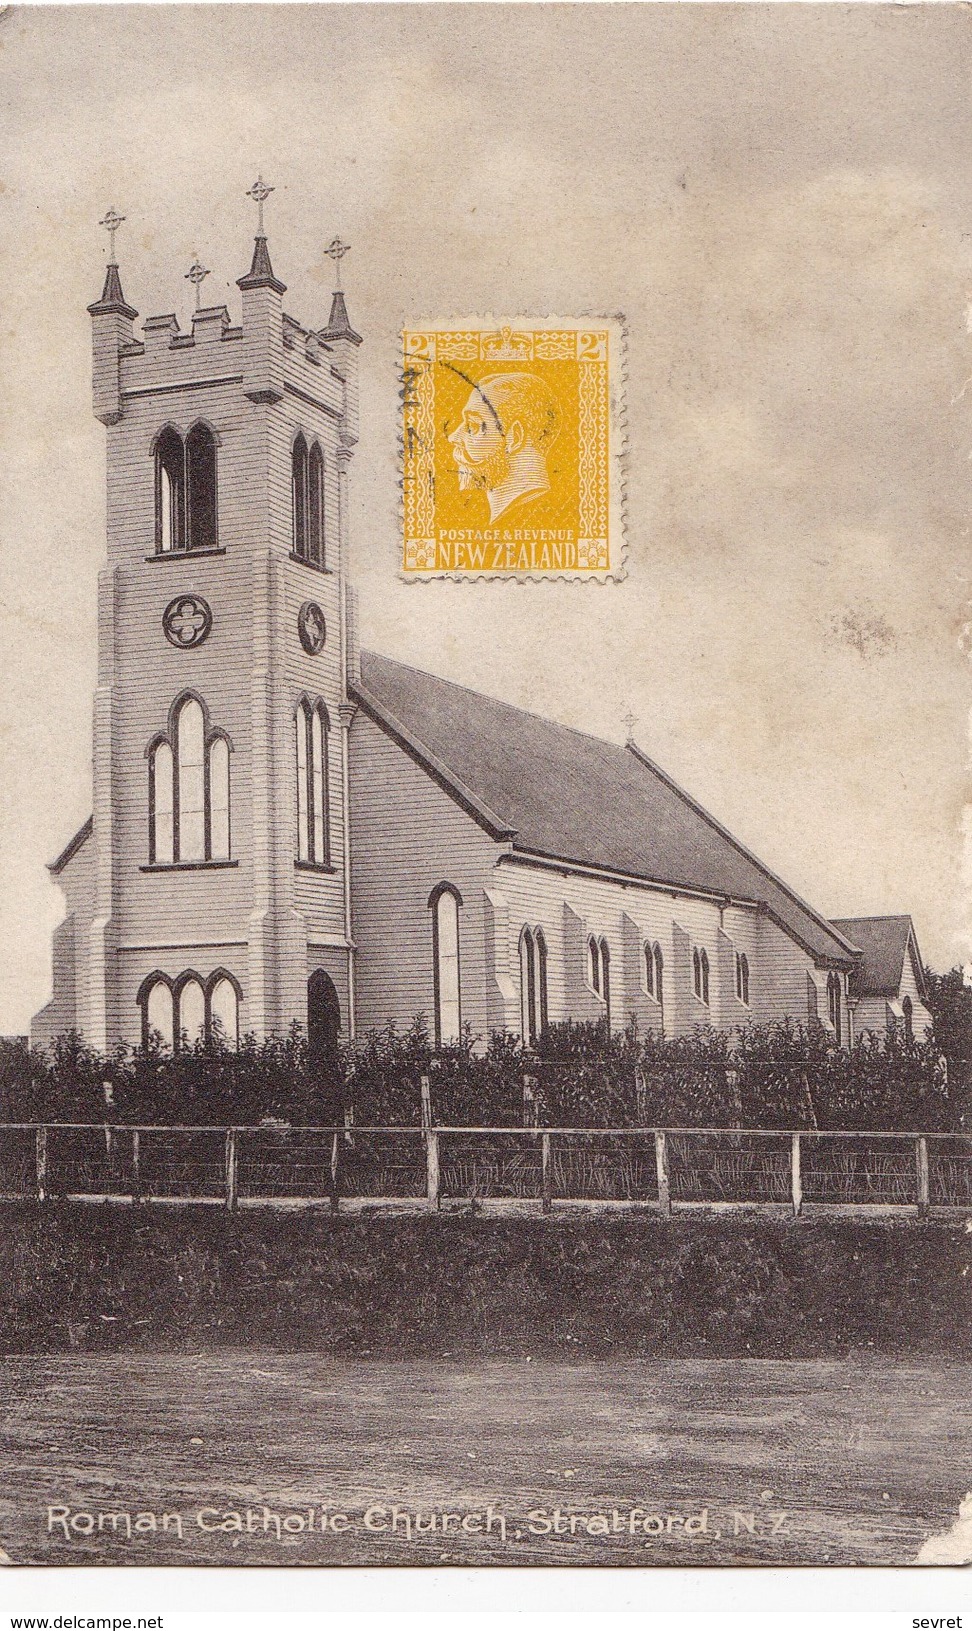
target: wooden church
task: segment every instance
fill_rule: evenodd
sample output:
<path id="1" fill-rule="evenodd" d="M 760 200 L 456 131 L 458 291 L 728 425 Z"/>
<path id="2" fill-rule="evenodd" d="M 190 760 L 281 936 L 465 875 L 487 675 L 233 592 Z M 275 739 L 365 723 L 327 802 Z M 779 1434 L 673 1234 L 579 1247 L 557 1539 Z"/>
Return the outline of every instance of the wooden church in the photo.
<path id="1" fill-rule="evenodd" d="M 357 335 L 339 289 L 324 327 L 288 316 L 262 225 L 263 182 L 256 183 L 260 220 L 249 271 L 240 279 L 241 323 L 223 306 L 199 306 L 186 333 L 171 313 L 147 318 L 138 334 L 112 251 L 101 297 L 91 305 L 94 413 L 107 428 L 107 558 L 99 579 L 99 654 L 93 730 L 93 814 L 51 867 L 68 907 L 54 940 L 53 996 L 31 1027 L 35 1044 L 75 1028 L 101 1049 L 158 1033 L 170 1047 L 217 1033 L 226 1040 L 286 1032 L 296 1020 L 320 1043 L 425 1014 L 437 1041 L 506 1028 L 533 1041 L 547 1021 L 605 1019 L 675 1035 L 773 1020 L 817 1021 L 843 1044 L 854 1037 L 869 920 L 828 921 L 777 878 L 640 751 L 566 728 L 358 647 L 346 566 L 349 468 L 358 434 Z M 908 991 L 883 991 L 873 1009 L 878 1027 L 906 1022 L 918 1037 L 930 1023 L 909 919 L 900 964 Z"/>

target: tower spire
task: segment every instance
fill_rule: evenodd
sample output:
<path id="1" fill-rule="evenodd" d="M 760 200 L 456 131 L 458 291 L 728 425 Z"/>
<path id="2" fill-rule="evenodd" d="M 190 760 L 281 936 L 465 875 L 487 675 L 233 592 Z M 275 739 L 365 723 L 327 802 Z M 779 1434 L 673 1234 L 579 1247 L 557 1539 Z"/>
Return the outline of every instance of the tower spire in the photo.
<path id="1" fill-rule="evenodd" d="M 352 328 L 348 315 L 342 286 L 341 269 L 341 261 L 351 248 L 336 235 L 324 252 L 333 260 L 335 268 L 335 285 L 328 324 L 323 336 L 325 341 L 347 339 L 356 344 L 360 344 L 361 338 Z"/>
<path id="2" fill-rule="evenodd" d="M 287 287 L 275 277 L 269 255 L 264 224 L 264 203 L 274 189 L 263 181 L 262 176 L 258 178 L 245 195 L 257 202 L 258 218 L 251 268 L 247 275 L 236 282 L 241 290 L 265 287 L 271 287 L 282 295 Z"/>
<path id="3" fill-rule="evenodd" d="M 109 232 L 109 257 L 101 299 L 86 308 L 91 315 L 116 313 L 132 320 L 139 314 L 126 303 L 120 281 L 119 270 L 115 252 L 115 234 L 126 218 L 119 215 L 112 206 L 99 224 Z"/>

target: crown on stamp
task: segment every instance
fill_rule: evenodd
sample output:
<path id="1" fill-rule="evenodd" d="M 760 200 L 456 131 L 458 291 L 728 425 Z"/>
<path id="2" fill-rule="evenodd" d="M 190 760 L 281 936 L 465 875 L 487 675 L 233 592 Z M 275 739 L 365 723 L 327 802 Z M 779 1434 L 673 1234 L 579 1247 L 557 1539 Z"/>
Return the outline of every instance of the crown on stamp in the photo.
<path id="1" fill-rule="evenodd" d="M 482 341 L 482 355 L 485 360 L 498 361 L 527 361 L 532 357 L 533 341 L 529 333 L 515 332 L 508 326 L 504 326 L 497 333 L 484 335 Z"/>

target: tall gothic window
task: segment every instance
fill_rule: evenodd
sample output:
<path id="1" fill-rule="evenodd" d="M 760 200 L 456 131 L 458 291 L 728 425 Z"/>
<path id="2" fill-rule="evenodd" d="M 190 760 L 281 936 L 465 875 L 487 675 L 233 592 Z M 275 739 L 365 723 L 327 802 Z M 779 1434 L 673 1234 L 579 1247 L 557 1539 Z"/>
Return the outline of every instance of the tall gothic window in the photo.
<path id="1" fill-rule="evenodd" d="M 325 566 L 324 533 L 324 461 L 320 445 L 316 441 L 309 447 L 302 433 L 298 433 L 292 448 L 292 491 L 293 553 L 301 559 L 320 567 Z"/>
<path id="2" fill-rule="evenodd" d="M 903 1015 L 905 1036 L 908 1042 L 912 1042 L 914 1033 L 913 1028 L 913 1005 L 910 996 L 905 995 L 902 1001 L 902 1009 Z"/>
<path id="3" fill-rule="evenodd" d="M 746 953 L 736 953 L 736 995 L 739 1001 L 749 1007 L 750 999 L 750 975 L 748 959 Z"/>
<path id="4" fill-rule="evenodd" d="M 434 1040 L 437 1048 L 459 1039 L 461 1031 L 460 962 L 459 928 L 461 897 L 453 885 L 443 882 L 433 891 L 429 899 L 432 922 L 434 1021 Z"/>
<path id="5" fill-rule="evenodd" d="M 307 866 L 326 867 L 330 865 L 329 802 L 329 757 L 328 753 L 329 717 L 323 701 L 312 703 L 305 698 L 299 702 L 295 717 L 295 731 L 297 802 L 297 862 Z"/>
<path id="6" fill-rule="evenodd" d="M 594 990 L 601 998 L 605 1005 L 605 1014 L 609 1030 L 611 1022 L 610 993 L 610 949 L 605 937 L 598 939 L 591 935 L 588 945 L 589 982 Z"/>
<path id="7" fill-rule="evenodd" d="M 659 943 L 646 942 L 643 948 L 645 975 L 645 990 L 663 1009 L 664 997 L 664 963 L 663 954 Z"/>
<path id="8" fill-rule="evenodd" d="M 167 553 L 185 548 L 185 520 L 186 508 L 184 447 L 181 437 L 173 428 L 167 427 L 156 441 L 156 548 L 158 552 Z"/>
<path id="9" fill-rule="evenodd" d="M 185 440 L 174 427 L 168 426 L 159 434 L 155 444 L 156 548 L 157 553 L 215 548 L 217 544 L 217 454 L 215 437 L 208 426 L 200 422 L 193 426 Z"/>
<path id="10" fill-rule="evenodd" d="M 170 712 L 169 732 L 155 739 L 148 749 L 149 777 L 149 859 L 151 864 L 166 865 L 226 861 L 230 859 L 230 742 L 223 732 L 210 728 L 204 703 L 190 692 L 176 700 Z"/>
<path id="11" fill-rule="evenodd" d="M 311 448 L 308 463 L 308 557 L 313 564 L 323 567 L 325 563 L 324 544 L 324 466 L 323 455 L 319 445 L 316 441 Z"/>
<path id="12" fill-rule="evenodd" d="M 696 997 L 705 1005 L 709 1006 L 709 960 L 706 951 L 696 948 L 693 953 L 693 987 Z"/>
<path id="13" fill-rule="evenodd" d="M 535 935 L 535 944 L 539 1009 L 539 1025 L 541 1034 L 546 1030 L 549 1022 L 548 1007 L 548 951 L 546 939 L 542 928 L 538 928 Z"/>
<path id="14" fill-rule="evenodd" d="M 218 1043 L 233 1049 L 239 1046 L 239 1011 L 241 992 L 236 980 L 224 970 L 218 969 L 205 980 L 192 970 L 186 971 L 174 979 L 160 972 L 150 975 L 139 991 L 137 1000 L 142 1014 L 142 1034 L 143 1046 L 156 1039 L 169 1049 L 195 1046 L 196 1042 Z"/>
<path id="15" fill-rule="evenodd" d="M 299 433 L 294 442 L 292 450 L 292 498 L 293 552 L 303 559 L 307 559 L 307 501 L 308 457 L 307 446 L 304 436 Z"/>
<path id="16" fill-rule="evenodd" d="M 836 1041 L 840 1045 L 842 1038 L 842 997 L 840 976 L 835 972 L 831 972 L 828 976 L 827 986 L 828 1006 L 828 1018 L 833 1029 Z"/>
<path id="17" fill-rule="evenodd" d="M 150 1038 L 157 1037 L 165 1047 L 172 1048 L 174 1040 L 174 1013 L 173 994 L 170 982 L 160 977 L 153 981 L 143 998 L 143 1045 L 147 1046 Z"/>
<path id="18" fill-rule="evenodd" d="M 542 929 L 532 930 L 525 926 L 520 936 L 519 949 L 521 1005 L 521 1037 L 532 1046 L 548 1024 L 547 985 L 547 945 Z"/>
<path id="19" fill-rule="evenodd" d="M 204 424 L 199 423 L 191 429 L 186 441 L 186 463 L 189 500 L 188 517 L 190 549 L 209 549 L 217 547 L 216 443 L 212 431 Z"/>

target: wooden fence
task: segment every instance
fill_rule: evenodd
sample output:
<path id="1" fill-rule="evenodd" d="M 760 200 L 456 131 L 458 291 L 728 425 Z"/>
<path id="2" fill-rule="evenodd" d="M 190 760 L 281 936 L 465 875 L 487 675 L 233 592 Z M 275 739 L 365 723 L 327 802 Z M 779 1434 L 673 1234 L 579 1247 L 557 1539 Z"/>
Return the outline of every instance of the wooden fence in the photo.
<path id="1" fill-rule="evenodd" d="M 475 1205 L 494 1200 L 532 1202 L 544 1212 L 571 1202 L 610 1202 L 652 1208 L 666 1218 L 679 1207 L 724 1204 L 786 1209 L 799 1217 L 807 1206 L 905 1208 L 918 1217 L 936 1209 L 972 1209 L 972 1134 L 629 1128 L 434 1126 L 426 1113 L 421 1126 L 132 1126 L 77 1124 L 9 1124 L 0 1126 L 0 1199 L 105 1198 L 220 1203 L 233 1211 L 242 1203 L 326 1204 L 336 1213 L 343 1201 L 414 1202 L 438 1209 L 445 1200 Z"/>

